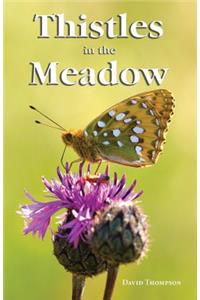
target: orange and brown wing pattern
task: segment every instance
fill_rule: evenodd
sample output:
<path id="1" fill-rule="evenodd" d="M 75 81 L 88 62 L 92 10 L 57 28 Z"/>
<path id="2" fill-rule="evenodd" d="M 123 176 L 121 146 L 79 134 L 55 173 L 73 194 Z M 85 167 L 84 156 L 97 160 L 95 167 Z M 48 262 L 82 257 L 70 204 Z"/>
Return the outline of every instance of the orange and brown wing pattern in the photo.
<path id="1" fill-rule="evenodd" d="M 151 165 L 157 161 L 159 154 L 162 150 L 165 139 L 165 137 L 174 108 L 174 99 L 169 91 L 161 89 L 158 90 L 142 93 L 127 99 L 109 108 L 89 124 L 84 131 L 85 134 L 88 138 L 93 140 L 102 158 L 107 160 L 126 165 L 137 167 Z"/>

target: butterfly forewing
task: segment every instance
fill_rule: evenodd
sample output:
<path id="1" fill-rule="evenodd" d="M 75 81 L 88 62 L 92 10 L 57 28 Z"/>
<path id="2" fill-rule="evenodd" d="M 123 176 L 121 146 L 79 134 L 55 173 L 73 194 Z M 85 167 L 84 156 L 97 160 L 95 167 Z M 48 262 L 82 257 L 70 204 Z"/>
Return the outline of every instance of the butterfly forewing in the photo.
<path id="1" fill-rule="evenodd" d="M 93 140 L 94 144 L 102 158 L 111 161 L 131 166 L 140 167 L 153 164 L 157 160 L 158 156 L 162 149 L 165 138 L 165 134 L 167 130 L 168 124 L 173 113 L 174 101 L 171 93 L 166 90 L 157 90 L 140 94 L 129 98 L 111 107 L 90 123 L 86 128 L 84 132 L 88 139 Z"/>

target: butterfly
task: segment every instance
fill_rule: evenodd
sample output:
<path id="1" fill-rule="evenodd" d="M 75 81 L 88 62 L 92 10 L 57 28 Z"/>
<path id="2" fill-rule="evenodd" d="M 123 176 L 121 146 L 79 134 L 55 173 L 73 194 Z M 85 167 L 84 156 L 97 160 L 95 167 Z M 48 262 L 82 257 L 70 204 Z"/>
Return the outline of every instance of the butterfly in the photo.
<path id="1" fill-rule="evenodd" d="M 36 110 L 60 127 L 63 132 L 62 139 L 66 147 L 71 146 L 80 158 L 72 163 L 79 161 L 87 161 L 93 163 L 97 162 L 101 163 L 103 160 L 133 167 L 143 167 L 152 165 L 156 163 L 165 143 L 165 138 L 171 118 L 174 112 L 175 101 L 171 93 L 164 89 L 158 89 L 152 91 L 144 92 L 128 98 L 116 104 L 109 108 L 92 121 L 84 130 L 80 129 L 76 130 L 66 130 L 58 124 L 48 117 L 40 112 L 32 106 L 29 107 Z M 36 123 L 42 123 L 38 121 Z"/>

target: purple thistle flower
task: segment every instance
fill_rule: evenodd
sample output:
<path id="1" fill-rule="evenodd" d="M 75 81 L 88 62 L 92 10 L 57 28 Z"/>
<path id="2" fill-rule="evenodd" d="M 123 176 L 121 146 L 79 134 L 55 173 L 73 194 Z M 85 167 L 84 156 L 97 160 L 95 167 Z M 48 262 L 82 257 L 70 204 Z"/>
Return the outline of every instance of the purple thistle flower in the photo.
<path id="1" fill-rule="evenodd" d="M 69 172 L 68 164 L 67 163 L 64 175 L 58 167 L 57 172 L 59 180 L 54 180 L 48 181 L 46 178 L 42 177 L 42 181 L 45 186 L 47 197 L 52 198 L 52 201 L 46 202 L 40 202 L 36 200 L 25 190 L 25 194 L 34 204 L 21 205 L 19 213 L 25 218 L 25 223 L 24 234 L 30 233 L 34 234 L 38 233 L 38 236 L 43 239 L 48 228 L 52 217 L 55 213 L 61 209 L 66 209 L 73 218 L 67 219 L 69 214 L 65 214 L 65 218 L 59 228 L 62 230 L 68 229 L 69 233 L 67 236 L 68 241 L 73 244 L 75 248 L 78 246 L 80 239 L 85 240 L 87 236 L 90 232 L 92 227 L 94 217 L 96 213 L 104 208 L 114 201 L 132 201 L 139 197 L 144 192 L 142 191 L 135 193 L 134 189 L 136 185 L 136 181 L 133 182 L 129 188 L 125 188 L 126 179 L 124 174 L 119 181 L 115 172 L 113 183 L 109 178 L 108 167 L 103 174 L 96 176 L 90 175 L 90 164 L 88 168 L 87 176 L 82 170 L 83 164 L 80 164 L 79 169 L 79 174 L 73 174 Z"/>

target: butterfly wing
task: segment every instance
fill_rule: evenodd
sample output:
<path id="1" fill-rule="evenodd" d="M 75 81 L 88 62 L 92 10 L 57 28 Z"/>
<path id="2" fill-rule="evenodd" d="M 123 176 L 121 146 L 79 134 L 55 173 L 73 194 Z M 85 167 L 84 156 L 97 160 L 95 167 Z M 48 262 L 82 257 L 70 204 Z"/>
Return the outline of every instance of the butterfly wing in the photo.
<path id="1" fill-rule="evenodd" d="M 137 167 L 152 165 L 157 161 L 159 155 L 162 150 L 165 139 L 165 137 L 174 108 L 174 100 L 170 92 L 163 89 L 142 93 L 127 99 L 109 108 L 89 124 L 84 131 L 85 136 L 92 140 L 93 143 L 97 149 L 99 154 L 102 159 L 126 165 Z"/>

